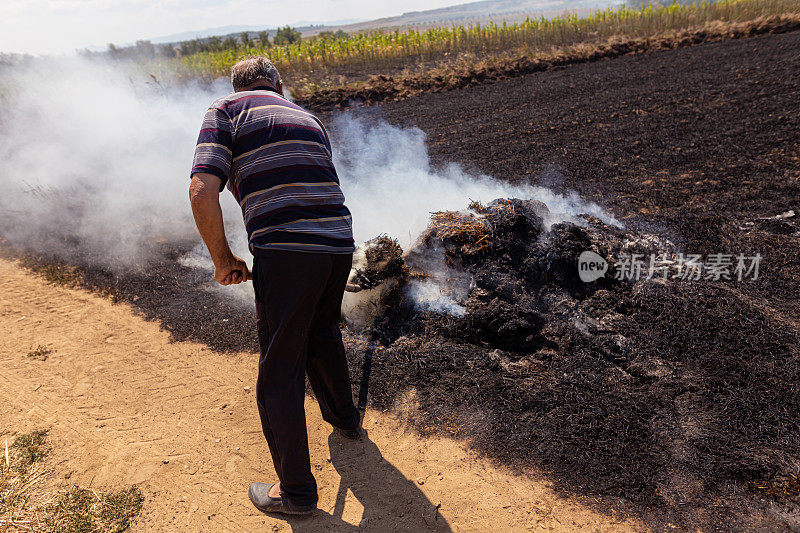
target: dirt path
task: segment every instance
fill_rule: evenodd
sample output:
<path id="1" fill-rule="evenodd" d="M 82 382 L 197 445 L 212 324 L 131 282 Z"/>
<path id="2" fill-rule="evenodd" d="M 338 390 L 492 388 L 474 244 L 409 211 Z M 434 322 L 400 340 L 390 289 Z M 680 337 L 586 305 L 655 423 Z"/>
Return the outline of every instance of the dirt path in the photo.
<path id="1" fill-rule="evenodd" d="M 219 355 L 198 344 L 172 341 L 157 325 L 135 316 L 128 307 L 83 291 L 54 287 L 5 260 L 0 263 L 0 435 L 49 428 L 56 484 L 106 488 L 137 483 L 147 496 L 142 514 L 133 530 L 152 531 L 363 530 L 388 531 L 634 530 L 637 526 L 607 517 L 556 497 L 546 484 L 499 470 L 478 459 L 457 442 L 445 439 L 422 439 L 406 430 L 394 416 L 368 410 L 364 424 L 370 437 L 357 444 L 332 437 L 313 400 L 306 401 L 313 468 L 320 488 L 320 509 L 312 518 L 285 520 L 270 518 L 252 509 L 245 492 L 251 480 L 270 480 L 271 466 L 258 422 L 253 391 L 256 367 L 253 354 Z M 39 345 L 49 345 L 54 351 L 44 362 L 25 355 Z M 486 489 L 492 497 L 478 494 Z"/>

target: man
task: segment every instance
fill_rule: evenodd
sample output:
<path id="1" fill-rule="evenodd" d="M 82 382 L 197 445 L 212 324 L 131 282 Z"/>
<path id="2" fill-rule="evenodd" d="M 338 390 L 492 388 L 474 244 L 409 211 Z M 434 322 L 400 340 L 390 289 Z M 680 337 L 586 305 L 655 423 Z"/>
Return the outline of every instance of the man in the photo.
<path id="1" fill-rule="evenodd" d="M 350 271 L 354 247 L 351 220 L 331 157 L 331 147 L 325 128 L 316 117 L 283 97 L 283 87 L 277 68 L 265 57 L 250 57 L 233 66 L 231 74 L 234 93 L 215 101 L 205 115 L 195 154 L 190 187 L 191 205 L 198 229 L 215 264 L 215 280 L 224 286 L 254 280 L 260 351 L 256 396 L 262 427 L 280 483 L 252 483 L 248 497 L 260 511 L 307 515 L 317 506 L 317 486 L 311 471 L 304 409 L 305 377 L 307 373 L 324 419 L 347 438 L 358 439 L 361 433 L 359 415 L 353 402 L 345 353 L 339 326 L 341 302 Z M 241 207 L 254 260 L 252 275 L 244 261 L 232 254 L 225 235 L 219 196 L 226 183 Z"/>

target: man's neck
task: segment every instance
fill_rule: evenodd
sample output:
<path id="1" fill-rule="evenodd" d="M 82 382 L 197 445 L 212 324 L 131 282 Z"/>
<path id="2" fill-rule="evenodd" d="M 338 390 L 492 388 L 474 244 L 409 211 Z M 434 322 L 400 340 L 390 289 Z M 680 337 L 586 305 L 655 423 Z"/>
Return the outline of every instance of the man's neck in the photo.
<path id="1" fill-rule="evenodd" d="M 275 88 L 267 84 L 258 84 L 256 85 L 245 89 L 242 91 L 269 90 L 267 91 L 279 92 Z"/>

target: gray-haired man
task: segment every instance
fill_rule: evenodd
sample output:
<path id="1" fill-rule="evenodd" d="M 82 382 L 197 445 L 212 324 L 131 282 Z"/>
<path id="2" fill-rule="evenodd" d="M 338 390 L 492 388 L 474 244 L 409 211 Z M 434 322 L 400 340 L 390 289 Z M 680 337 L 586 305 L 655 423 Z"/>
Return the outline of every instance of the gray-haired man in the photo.
<path id="1" fill-rule="evenodd" d="M 205 115 L 194 158 L 189 196 L 197 226 L 215 264 L 215 279 L 224 286 L 254 279 L 260 355 L 256 397 L 263 430 L 280 484 L 252 483 L 248 493 L 255 506 L 265 512 L 308 514 L 317 506 L 317 488 L 310 466 L 304 407 L 306 372 L 325 419 L 347 438 L 360 437 L 360 417 L 353 403 L 346 358 L 339 326 L 341 302 L 351 267 L 354 245 L 350 218 L 331 157 L 331 146 L 323 124 L 313 115 L 284 98 L 279 73 L 266 57 L 252 57 L 235 64 L 231 73 L 234 93 L 215 101 Z M 252 275 L 243 260 L 232 255 L 224 231 L 218 193 L 227 185 L 241 206 L 254 262 Z"/>

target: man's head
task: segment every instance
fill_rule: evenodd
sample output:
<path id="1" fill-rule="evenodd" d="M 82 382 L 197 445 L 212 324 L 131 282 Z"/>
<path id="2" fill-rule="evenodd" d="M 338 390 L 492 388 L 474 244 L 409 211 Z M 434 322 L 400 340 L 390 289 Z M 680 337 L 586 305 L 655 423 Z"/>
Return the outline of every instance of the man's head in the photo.
<path id="1" fill-rule="evenodd" d="M 277 91 L 282 94 L 282 82 L 278 70 L 268 58 L 264 56 L 252 56 L 236 63 L 231 70 L 231 79 L 234 91 L 237 92 L 243 91 L 259 85 L 267 85 L 273 88 Z"/>

